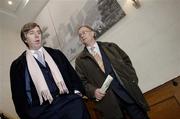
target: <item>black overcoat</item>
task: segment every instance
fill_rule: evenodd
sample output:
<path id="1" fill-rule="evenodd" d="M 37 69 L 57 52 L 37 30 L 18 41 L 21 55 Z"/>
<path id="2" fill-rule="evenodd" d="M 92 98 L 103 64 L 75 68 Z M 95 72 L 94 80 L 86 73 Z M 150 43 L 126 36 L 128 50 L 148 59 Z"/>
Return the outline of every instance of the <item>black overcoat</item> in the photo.
<path id="1" fill-rule="evenodd" d="M 39 115 L 42 111 L 42 109 L 40 105 L 36 107 L 32 107 L 29 104 L 27 98 L 25 83 L 25 71 L 27 67 L 26 56 L 26 52 L 25 50 L 16 60 L 15 59 L 11 65 L 10 70 L 10 79 L 12 95 L 13 102 L 15 106 L 15 109 L 20 118 L 24 119 L 28 119 L 29 117 L 33 115 L 35 117 Z M 61 51 L 46 47 L 45 48 L 46 50 L 50 55 L 55 62 L 59 69 L 62 75 L 68 89 L 69 89 L 70 93 L 73 93 L 74 90 L 79 90 L 83 95 L 85 91 L 84 90 L 81 82 L 77 74 L 67 59 Z M 38 96 L 36 90 L 32 90 L 31 92 L 33 96 L 38 98 Z M 35 89 L 35 87 L 32 83 L 31 88 L 31 89 Z M 37 108 L 36 111 L 32 111 L 35 109 L 33 108 Z"/>

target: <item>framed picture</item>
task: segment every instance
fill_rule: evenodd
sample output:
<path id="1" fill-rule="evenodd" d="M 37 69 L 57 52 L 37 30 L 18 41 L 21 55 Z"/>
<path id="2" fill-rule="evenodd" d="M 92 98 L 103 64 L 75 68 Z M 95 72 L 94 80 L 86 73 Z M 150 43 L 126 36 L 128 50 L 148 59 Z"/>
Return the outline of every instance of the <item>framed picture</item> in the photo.
<path id="1" fill-rule="evenodd" d="M 57 6 L 63 3 L 58 2 L 57 4 L 53 4 L 53 7 L 50 0 L 48 4 L 47 5 L 42 11 L 37 18 L 36 21 L 37 22 L 41 25 L 43 33 L 43 42 L 45 46 L 47 46 L 60 49 L 66 56 L 69 60 L 70 61 L 71 61 L 81 52 L 84 47 L 81 43 L 78 36 L 77 29 L 82 25 L 88 25 L 92 27 L 95 31 L 96 33 L 96 37 L 98 38 L 103 34 L 122 18 L 126 15 L 125 14 L 117 0 L 86 0 L 82 7 L 81 3 L 80 6 L 79 4 L 80 10 L 75 10 L 76 12 L 72 14 L 69 14 L 69 19 L 64 21 L 60 21 L 63 16 L 63 14 L 59 15 L 60 8 L 62 7 Z"/>

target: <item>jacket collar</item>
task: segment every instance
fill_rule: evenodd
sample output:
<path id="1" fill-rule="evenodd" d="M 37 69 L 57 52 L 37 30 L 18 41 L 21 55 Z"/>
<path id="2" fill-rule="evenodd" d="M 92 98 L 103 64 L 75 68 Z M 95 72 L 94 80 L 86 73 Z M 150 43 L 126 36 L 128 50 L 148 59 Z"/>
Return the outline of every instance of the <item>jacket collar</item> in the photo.
<path id="1" fill-rule="evenodd" d="M 83 58 L 88 57 L 92 57 L 93 59 L 93 56 L 91 55 L 86 47 L 83 48 L 85 49 L 81 52 L 80 57 Z"/>

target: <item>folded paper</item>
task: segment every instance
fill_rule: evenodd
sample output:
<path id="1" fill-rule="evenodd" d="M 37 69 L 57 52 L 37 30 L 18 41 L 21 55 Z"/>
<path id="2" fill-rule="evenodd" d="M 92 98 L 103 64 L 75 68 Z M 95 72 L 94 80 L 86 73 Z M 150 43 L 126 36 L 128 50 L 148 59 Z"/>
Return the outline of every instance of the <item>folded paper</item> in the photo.
<path id="1" fill-rule="evenodd" d="M 113 77 L 109 75 L 108 75 L 105 80 L 103 84 L 100 89 L 102 93 L 105 93 L 106 91 L 109 87 L 113 79 Z"/>

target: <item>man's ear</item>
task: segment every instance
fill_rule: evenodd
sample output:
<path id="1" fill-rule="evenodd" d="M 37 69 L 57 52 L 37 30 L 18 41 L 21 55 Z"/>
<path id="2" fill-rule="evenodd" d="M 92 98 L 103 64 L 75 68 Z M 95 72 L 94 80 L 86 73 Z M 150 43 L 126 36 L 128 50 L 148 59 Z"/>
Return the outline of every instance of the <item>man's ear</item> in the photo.
<path id="1" fill-rule="evenodd" d="M 92 31 L 92 36 L 95 37 L 95 33 L 96 32 Z"/>
<path id="2" fill-rule="evenodd" d="M 93 38 L 96 38 L 96 32 L 93 31 L 92 34 Z"/>
<path id="3" fill-rule="evenodd" d="M 26 39 L 23 41 L 27 43 L 27 39 Z"/>

